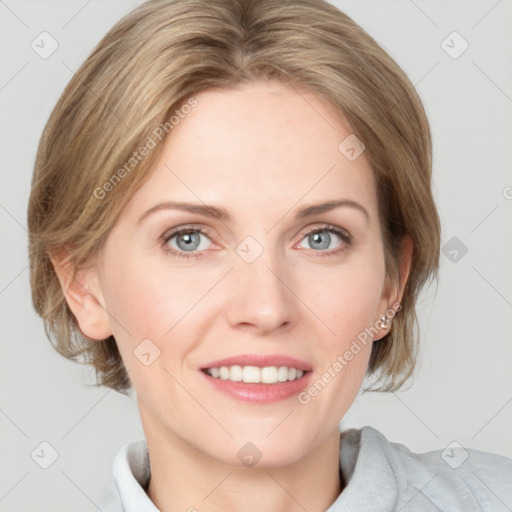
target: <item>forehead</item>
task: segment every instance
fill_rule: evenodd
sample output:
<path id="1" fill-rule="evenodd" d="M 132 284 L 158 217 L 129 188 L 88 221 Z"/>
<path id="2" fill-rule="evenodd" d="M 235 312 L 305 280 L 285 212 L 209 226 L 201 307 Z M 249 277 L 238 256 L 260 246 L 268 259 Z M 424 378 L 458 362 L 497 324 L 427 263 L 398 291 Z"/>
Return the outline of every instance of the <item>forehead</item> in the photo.
<path id="1" fill-rule="evenodd" d="M 376 212 L 376 200 L 373 173 L 363 153 L 355 161 L 350 161 L 339 149 L 340 144 L 351 135 L 350 127 L 339 118 L 327 104 L 310 92 L 298 91 L 278 82 L 259 82 L 232 89 L 207 90 L 195 95 L 197 106 L 182 117 L 163 143 L 162 151 L 153 168 L 151 177 L 129 202 L 129 208 L 140 210 L 159 200 L 178 200 L 200 202 L 236 209 L 254 208 L 259 212 L 279 212 L 301 203 L 309 204 L 318 200 L 345 198 L 363 202 L 372 216 Z"/>

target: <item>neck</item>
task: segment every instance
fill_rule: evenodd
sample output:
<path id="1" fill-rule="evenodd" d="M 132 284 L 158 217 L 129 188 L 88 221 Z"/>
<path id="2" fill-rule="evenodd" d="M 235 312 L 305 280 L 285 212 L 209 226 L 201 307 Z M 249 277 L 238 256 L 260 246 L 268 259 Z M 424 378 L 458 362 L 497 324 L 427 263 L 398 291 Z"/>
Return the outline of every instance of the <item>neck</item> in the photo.
<path id="1" fill-rule="evenodd" d="M 161 512 L 207 512 L 243 510 L 249 512 L 265 510 L 272 512 L 316 512 L 325 511 L 341 493 L 343 484 L 340 478 L 339 463 L 340 436 L 337 428 L 322 443 L 296 462 L 283 466 L 264 466 L 259 464 L 252 468 L 242 468 L 221 462 L 198 450 L 187 442 L 168 431 L 160 430 L 144 425 L 151 466 L 151 477 L 147 494 Z"/>

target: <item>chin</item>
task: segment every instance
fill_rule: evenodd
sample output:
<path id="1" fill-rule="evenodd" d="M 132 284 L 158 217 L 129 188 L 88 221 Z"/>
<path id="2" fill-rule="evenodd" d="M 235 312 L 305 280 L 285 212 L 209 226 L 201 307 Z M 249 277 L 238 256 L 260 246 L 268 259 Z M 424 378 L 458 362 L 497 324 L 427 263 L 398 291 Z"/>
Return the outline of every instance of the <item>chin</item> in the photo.
<path id="1" fill-rule="evenodd" d="M 289 433 L 280 436 L 276 431 L 266 438 L 261 432 L 258 436 L 246 435 L 238 435 L 226 442 L 217 441 L 219 446 L 225 449 L 211 455 L 221 462 L 241 468 L 251 468 L 268 469 L 289 466 L 304 458 L 314 447 L 313 439 L 305 439 L 297 436 L 297 428 L 294 436 Z"/>

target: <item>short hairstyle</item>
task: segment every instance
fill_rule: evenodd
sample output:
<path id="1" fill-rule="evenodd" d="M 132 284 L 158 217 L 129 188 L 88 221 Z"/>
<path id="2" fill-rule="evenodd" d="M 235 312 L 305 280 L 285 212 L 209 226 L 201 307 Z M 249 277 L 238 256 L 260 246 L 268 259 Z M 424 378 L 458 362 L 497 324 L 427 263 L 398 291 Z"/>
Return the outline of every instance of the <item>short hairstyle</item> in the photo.
<path id="1" fill-rule="evenodd" d="M 163 145 L 159 143 L 143 158 L 134 159 L 134 152 L 170 132 L 182 113 L 193 107 L 194 95 L 209 89 L 232 89 L 258 80 L 277 80 L 299 91 L 310 91 L 331 107 L 365 145 L 365 154 L 374 172 L 387 279 L 399 280 L 401 243 L 406 234 L 412 238 L 414 249 L 409 277 L 403 292 L 400 312 L 395 316 L 391 332 L 373 344 L 367 375 L 377 375 L 380 385 L 369 389 L 394 392 L 412 375 L 416 363 L 418 340 L 416 301 L 426 281 L 437 277 L 439 262 L 440 224 L 431 189 L 432 147 L 429 124 L 417 92 L 403 71 L 372 37 L 343 12 L 323 0 L 216 0 L 154 0 L 144 3 L 123 18 L 105 35 L 65 88 L 46 125 L 37 152 L 28 212 L 30 271 L 33 303 L 38 314 L 44 319 L 46 333 L 58 352 L 67 358 L 94 366 L 97 383 L 127 394 L 131 384 L 113 336 L 94 341 L 84 336 L 67 304 L 50 257 L 65 248 L 70 268 L 79 271 L 98 253 L 126 203 L 149 176 L 149 172 Z"/>

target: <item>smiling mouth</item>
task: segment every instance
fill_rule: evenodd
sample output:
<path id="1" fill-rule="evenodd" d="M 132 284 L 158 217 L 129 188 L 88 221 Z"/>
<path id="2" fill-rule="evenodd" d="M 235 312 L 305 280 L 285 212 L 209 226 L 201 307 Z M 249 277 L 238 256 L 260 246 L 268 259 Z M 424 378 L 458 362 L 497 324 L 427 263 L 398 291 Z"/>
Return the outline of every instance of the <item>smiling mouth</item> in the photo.
<path id="1" fill-rule="evenodd" d="M 202 370 L 211 377 L 221 380 L 228 380 L 234 382 L 238 382 L 260 384 L 277 384 L 301 379 L 309 372 L 292 367 L 284 366 L 267 366 L 263 367 L 234 365 L 230 366 L 224 366 L 208 368 Z"/>

